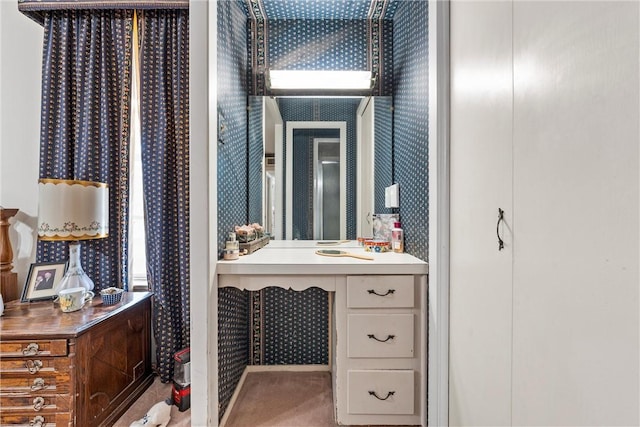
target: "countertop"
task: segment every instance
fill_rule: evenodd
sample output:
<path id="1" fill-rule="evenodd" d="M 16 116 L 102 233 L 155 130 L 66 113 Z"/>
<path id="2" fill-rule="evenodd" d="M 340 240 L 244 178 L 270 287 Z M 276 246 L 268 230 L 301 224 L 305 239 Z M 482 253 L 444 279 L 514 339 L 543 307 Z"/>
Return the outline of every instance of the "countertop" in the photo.
<path id="1" fill-rule="evenodd" d="M 410 255 L 391 252 L 379 253 L 366 252 L 362 247 L 357 246 L 357 242 L 349 242 L 334 246 L 316 245 L 316 241 L 273 241 L 263 248 L 249 255 L 242 256 L 237 260 L 228 261 L 220 260 L 217 264 L 217 275 L 336 275 L 359 274 L 428 274 L 428 263 Z M 373 257 L 375 260 L 365 260 L 349 257 L 333 257 L 321 256 L 314 253 L 320 249 L 344 250 L 351 253 Z"/>

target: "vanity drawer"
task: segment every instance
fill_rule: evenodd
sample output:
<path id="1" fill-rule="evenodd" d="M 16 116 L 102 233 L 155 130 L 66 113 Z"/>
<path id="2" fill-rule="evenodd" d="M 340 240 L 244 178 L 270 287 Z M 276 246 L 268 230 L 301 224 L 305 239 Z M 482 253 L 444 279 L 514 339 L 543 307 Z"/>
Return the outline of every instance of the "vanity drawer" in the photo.
<path id="1" fill-rule="evenodd" d="M 348 314 L 348 358 L 409 358 L 414 357 L 414 314 Z"/>
<path id="2" fill-rule="evenodd" d="M 414 414 L 415 391 L 414 380 L 414 371 L 410 370 L 349 370 L 347 376 L 348 413 L 353 414 L 397 414 L 409 415 Z"/>
<path id="3" fill-rule="evenodd" d="M 384 275 L 380 276 L 347 276 L 347 307 L 352 308 L 413 308 L 415 291 L 414 282 L 414 276 L 408 275 Z"/>

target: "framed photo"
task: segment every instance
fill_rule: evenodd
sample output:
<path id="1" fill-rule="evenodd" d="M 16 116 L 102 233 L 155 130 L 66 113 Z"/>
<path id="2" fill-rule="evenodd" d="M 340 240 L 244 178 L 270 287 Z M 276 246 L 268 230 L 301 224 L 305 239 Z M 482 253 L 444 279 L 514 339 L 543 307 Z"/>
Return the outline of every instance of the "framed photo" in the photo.
<path id="1" fill-rule="evenodd" d="M 63 278 L 67 263 L 51 262 L 53 263 L 32 263 L 28 274 L 26 283 L 23 290 L 21 302 L 29 302 L 53 299 L 56 297 L 56 289 L 58 284 Z"/>

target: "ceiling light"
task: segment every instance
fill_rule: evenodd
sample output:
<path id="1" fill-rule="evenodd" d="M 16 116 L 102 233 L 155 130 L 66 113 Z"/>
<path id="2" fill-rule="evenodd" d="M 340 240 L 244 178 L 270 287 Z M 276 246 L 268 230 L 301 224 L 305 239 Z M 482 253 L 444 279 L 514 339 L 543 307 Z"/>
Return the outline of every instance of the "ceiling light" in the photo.
<path id="1" fill-rule="evenodd" d="M 269 70 L 270 89 L 311 90 L 331 89 L 338 90 L 345 90 L 350 89 L 367 90 L 371 88 L 372 82 L 371 71 L 330 70 Z"/>

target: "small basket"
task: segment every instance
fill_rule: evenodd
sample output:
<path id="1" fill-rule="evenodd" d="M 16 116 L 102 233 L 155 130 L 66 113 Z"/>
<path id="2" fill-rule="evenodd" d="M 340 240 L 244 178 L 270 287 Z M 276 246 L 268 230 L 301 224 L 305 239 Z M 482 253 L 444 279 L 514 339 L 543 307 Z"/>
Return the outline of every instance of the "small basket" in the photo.
<path id="1" fill-rule="evenodd" d="M 102 299 L 103 305 L 106 306 L 114 305 L 120 302 L 124 291 L 123 289 L 118 289 L 113 293 L 104 293 L 104 290 L 100 292 Z"/>

